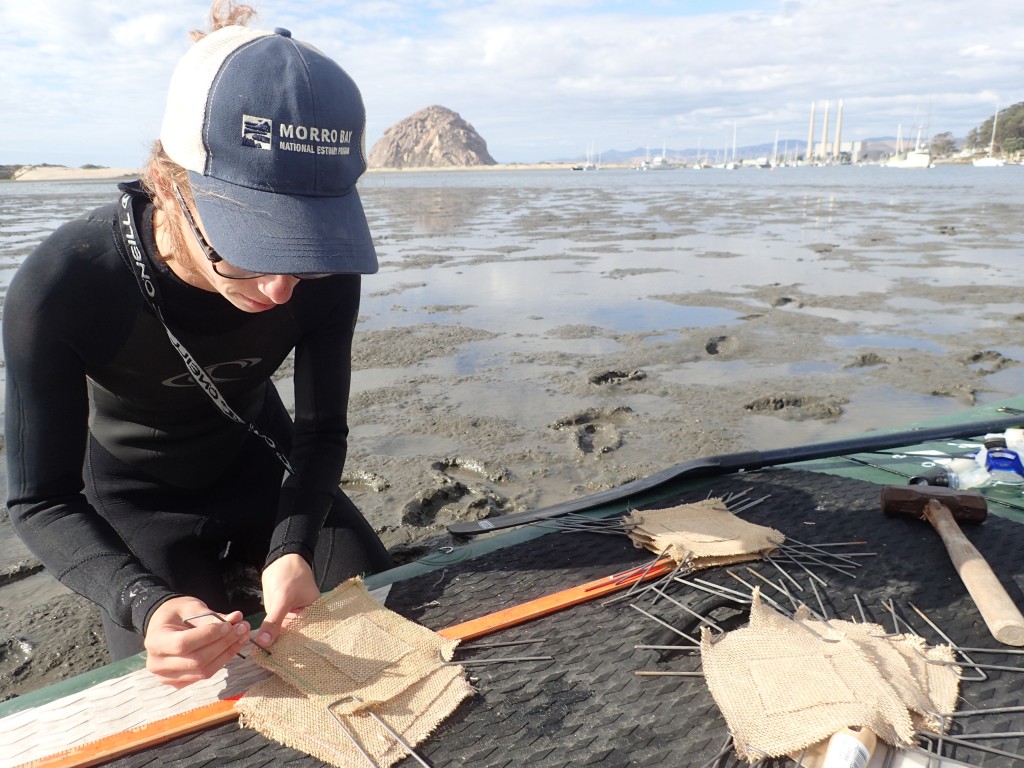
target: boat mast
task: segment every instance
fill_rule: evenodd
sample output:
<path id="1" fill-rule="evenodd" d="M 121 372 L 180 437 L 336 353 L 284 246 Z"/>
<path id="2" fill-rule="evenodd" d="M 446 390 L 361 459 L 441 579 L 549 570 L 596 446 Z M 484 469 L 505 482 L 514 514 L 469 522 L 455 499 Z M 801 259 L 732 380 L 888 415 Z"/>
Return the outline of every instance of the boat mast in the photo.
<path id="1" fill-rule="evenodd" d="M 990 140 L 989 156 L 991 157 L 994 156 L 994 151 L 998 114 L 998 105 L 993 118 L 992 132 Z"/>

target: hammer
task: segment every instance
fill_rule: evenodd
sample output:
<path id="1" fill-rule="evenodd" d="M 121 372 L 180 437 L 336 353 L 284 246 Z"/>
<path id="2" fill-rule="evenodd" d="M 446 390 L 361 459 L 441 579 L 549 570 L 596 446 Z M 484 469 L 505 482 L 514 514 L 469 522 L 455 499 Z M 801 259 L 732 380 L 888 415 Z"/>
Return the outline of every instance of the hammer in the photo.
<path id="1" fill-rule="evenodd" d="M 946 487 L 917 485 L 899 486 L 884 486 L 881 491 L 881 508 L 888 516 L 908 516 L 929 521 L 942 539 L 957 571 L 994 638 L 1001 643 L 1014 646 L 1024 646 L 1024 618 L 982 555 L 965 536 L 956 521 L 983 522 L 987 516 L 987 507 L 984 496 L 978 492 L 960 491 Z"/>

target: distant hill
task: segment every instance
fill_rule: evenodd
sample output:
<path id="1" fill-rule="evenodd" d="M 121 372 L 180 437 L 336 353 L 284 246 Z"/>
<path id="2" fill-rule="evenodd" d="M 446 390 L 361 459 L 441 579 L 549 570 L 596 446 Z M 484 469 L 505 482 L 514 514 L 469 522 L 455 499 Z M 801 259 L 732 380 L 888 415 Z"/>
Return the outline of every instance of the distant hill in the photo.
<path id="1" fill-rule="evenodd" d="M 996 150 L 1007 153 L 1014 153 L 1024 151 L 1024 101 L 998 111 L 998 120 L 993 117 L 987 118 L 982 124 L 968 133 L 965 144 L 969 148 L 987 148 L 991 141 L 993 129 L 993 123 L 996 123 L 995 138 Z"/>

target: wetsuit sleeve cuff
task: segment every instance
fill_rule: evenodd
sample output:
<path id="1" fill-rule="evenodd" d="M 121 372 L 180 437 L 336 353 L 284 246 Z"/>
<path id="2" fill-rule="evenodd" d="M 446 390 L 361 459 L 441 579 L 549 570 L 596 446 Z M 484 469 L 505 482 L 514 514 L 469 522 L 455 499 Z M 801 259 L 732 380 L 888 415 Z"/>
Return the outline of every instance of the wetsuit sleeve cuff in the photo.
<path id="1" fill-rule="evenodd" d="M 309 491 L 285 485 L 282 489 L 278 520 L 274 528 L 264 568 L 283 555 L 296 553 L 301 555 L 312 567 L 318 538 L 334 498 L 332 494 L 319 491 Z"/>
<path id="2" fill-rule="evenodd" d="M 295 544 L 286 544 L 276 548 L 272 549 L 268 555 L 264 564 L 265 568 L 281 557 L 288 554 L 298 554 L 313 568 L 314 552 L 301 544 Z"/>
<path id="3" fill-rule="evenodd" d="M 182 593 L 175 592 L 162 585 L 150 585 L 144 586 L 135 584 L 129 592 L 130 600 L 130 610 L 132 629 L 145 635 L 152 615 L 158 607 L 168 600 L 182 595 Z"/>

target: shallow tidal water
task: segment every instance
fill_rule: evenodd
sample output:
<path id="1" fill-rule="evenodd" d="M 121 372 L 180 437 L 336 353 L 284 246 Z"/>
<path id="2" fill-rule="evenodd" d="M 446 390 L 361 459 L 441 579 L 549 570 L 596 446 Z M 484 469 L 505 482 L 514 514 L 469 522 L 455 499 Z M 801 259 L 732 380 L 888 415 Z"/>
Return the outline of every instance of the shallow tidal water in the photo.
<path id="1" fill-rule="evenodd" d="M 1017 223 L 1024 200 L 1024 167 L 985 169 L 951 165 L 918 171 L 868 167 L 650 171 L 503 170 L 369 173 L 359 187 L 379 252 L 380 272 L 364 278 L 351 410 L 349 490 L 391 547 L 405 547 L 442 530 L 445 520 L 544 505 L 624 482 L 697 455 L 800 444 L 946 414 L 1021 392 L 1024 381 L 1024 295 L 1020 269 L 1024 235 Z M 0 184 L 0 296 L 21 259 L 59 223 L 115 197 L 115 182 L 25 182 Z M 0 566 L 24 553 L 9 544 L 0 527 Z M 290 401 L 286 370 L 279 383 Z"/>
<path id="2" fill-rule="evenodd" d="M 343 486 L 400 562 L 461 543 L 446 534 L 447 523 L 545 506 L 600 491 L 696 457 L 795 446 L 953 414 L 1024 390 L 1024 299 L 1021 276 L 1024 166 L 989 169 L 943 166 L 923 171 L 866 167 L 655 171 L 512 170 L 369 173 L 359 186 L 378 250 L 381 271 L 364 279 L 350 402 L 350 448 Z M 0 696 L 19 694 L 100 665 L 107 659 L 95 608 L 61 586 L 26 551 L 0 515 L 0 648 L 20 649 L 0 656 Z M 0 298 L 22 258 L 59 223 L 116 197 L 114 182 L 0 182 Z M 287 365 L 276 380 L 286 401 L 292 398 Z"/>

